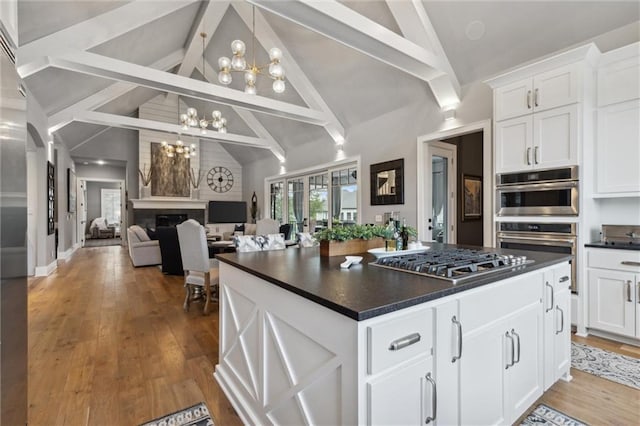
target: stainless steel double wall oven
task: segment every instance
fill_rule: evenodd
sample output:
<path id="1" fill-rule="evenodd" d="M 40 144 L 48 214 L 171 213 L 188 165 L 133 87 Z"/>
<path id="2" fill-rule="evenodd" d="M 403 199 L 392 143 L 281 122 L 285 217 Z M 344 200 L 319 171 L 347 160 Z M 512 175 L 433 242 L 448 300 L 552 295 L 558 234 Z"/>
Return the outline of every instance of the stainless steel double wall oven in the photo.
<path id="1" fill-rule="evenodd" d="M 578 166 L 565 168 L 503 174 L 497 175 L 496 200 L 496 215 L 505 218 L 498 225 L 496 246 L 503 248 L 572 254 L 572 291 L 576 293 L 576 266 L 577 242 L 576 223 L 567 223 L 566 218 L 572 216 L 578 217 L 579 211 L 579 195 Z M 514 220 L 518 216 L 527 216 L 527 222 Z M 559 222 L 553 222 L 550 217 L 558 217 Z M 511 216 L 515 217 L 512 222 L 507 219 Z M 535 219 L 540 216 L 540 221 Z"/>

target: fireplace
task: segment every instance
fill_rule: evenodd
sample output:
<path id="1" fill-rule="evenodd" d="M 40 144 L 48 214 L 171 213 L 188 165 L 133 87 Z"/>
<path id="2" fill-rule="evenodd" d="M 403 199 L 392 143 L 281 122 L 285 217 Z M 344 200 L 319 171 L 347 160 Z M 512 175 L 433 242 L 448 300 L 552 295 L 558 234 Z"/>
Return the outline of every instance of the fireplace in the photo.
<path id="1" fill-rule="evenodd" d="M 189 218 L 187 214 L 156 214 L 156 224 L 155 222 L 156 227 L 163 226 L 175 226 L 185 221 Z"/>

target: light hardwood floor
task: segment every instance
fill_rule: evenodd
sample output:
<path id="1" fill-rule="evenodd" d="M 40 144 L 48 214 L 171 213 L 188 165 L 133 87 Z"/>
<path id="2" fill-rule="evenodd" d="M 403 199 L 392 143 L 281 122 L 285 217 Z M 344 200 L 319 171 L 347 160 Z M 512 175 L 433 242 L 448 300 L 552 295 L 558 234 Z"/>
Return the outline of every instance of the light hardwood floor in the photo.
<path id="1" fill-rule="evenodd" d="M 218 357 L 218 311 L 215 302 L 208 317 L 201 314 L 201 304 L 194 303 L 189 313 L 182 312 L 183 292 L 181 276 L 164 276 L 157 267 L 133 268 L 125 248 L 115 246 L 80 249 L 50 277 L 29 280 L 29 425 L 135 425 L 204 400 L 212 412 L 217 425 L 236 425 L 242 423 L 212 376 Z M 640 423 L 640 391 L 572 369 L 573 382 L 558 382 L 539 401 L 593 425 L 636 425 Z M 574 340 L 640 358 L 640 348 L 591 337 L 583 340 L 574 336 Z"/>

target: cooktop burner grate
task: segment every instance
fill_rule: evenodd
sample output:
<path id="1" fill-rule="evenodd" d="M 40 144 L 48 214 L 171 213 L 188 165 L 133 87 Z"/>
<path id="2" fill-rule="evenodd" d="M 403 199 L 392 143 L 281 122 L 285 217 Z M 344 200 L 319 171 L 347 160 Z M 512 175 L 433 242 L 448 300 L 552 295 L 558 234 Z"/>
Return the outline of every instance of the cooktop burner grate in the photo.
<path id="1" fill-rule="evenodd" d="M 430 250 L 424 253 L 385 256 L 377 259 L 372 265 L 447 280 L 455 283 L 464 280 L 534 262 L 523 256 L 504 255 L 496 253 L 470 249 L 445 249 L 443 250 Z"/>

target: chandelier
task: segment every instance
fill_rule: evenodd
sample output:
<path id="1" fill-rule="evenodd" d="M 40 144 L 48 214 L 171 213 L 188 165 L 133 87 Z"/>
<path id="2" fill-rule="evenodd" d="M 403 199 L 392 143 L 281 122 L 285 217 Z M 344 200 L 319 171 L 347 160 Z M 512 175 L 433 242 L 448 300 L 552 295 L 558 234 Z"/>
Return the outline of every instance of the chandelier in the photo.
<path id="1" fill-rule="evenodd" d="M 217 110 L 213 110 L 211 122 L 204 117 L 200 118 L 199 119 L 197 110 L 191 107 L 187 109 L 186 113 L 180 114 L 180 124 L 183 130 L 187 130 L 191 127 L 201 128 L 201 134 L 206 134 L 210 123 L 214 129 L 220 133 L 226 133 L 227 131 L 226 126 L 227 122 L 226 118 L 223 118 L 221 112 Z M 203 76 L 205 71 L 205 40 L 207 35 L 204 31 L 199 34 L 202 38 L 202 68 Z M 178 102 L 178 110 L 179 108 L 179 100 Z"/>
<path id="2" fill-rule="evenodd" d="M 195 143 L 188 146 L 183 144 L 183 143 L 179 138 L 175 144 L 170 144 L 165 141 L 161 141 L 161 146 L 163 151 L 167 157 L 172 158 L 177 155 L 181 155 L 187 159 L 197 155 Z"/>
<path id="3" fill-rule="evenodd" d="M 274 47 L 269 50 L 269 55 L 270 61 L 267 65 L 257 66 L 255 60 L 255 6 L 253 6 L 252 13 L 252 63 L 248 64 L 245 58 L 246 48 L 245 43 L 240 40 L 235 40 L 231 43 L 232 59 L 224 56 L 219 58 L 218 62 L 219 70 L 218 79 L 221 84 L 228 85 L 232 82 L 231 72 L 240 72 L 244 73 L 245 87 L 244 91 L 248 94 L 256 94 L 256 88 L 255 83 L 259 74 L 264 75 L 263 70 L 268 67 L 268 75 L 273 81 L 272 88 L 275 93 L 283 93 L 285 90 L 285 84 L 284 80 L 285 74 L 284 69 L 280 63 L 282 56 L 282 51 L 278 48 Z"/>

